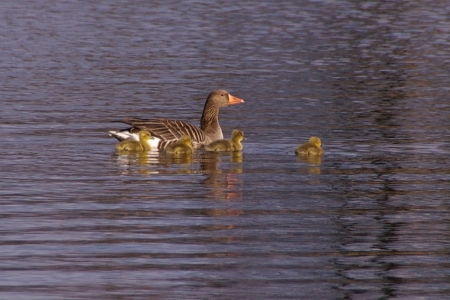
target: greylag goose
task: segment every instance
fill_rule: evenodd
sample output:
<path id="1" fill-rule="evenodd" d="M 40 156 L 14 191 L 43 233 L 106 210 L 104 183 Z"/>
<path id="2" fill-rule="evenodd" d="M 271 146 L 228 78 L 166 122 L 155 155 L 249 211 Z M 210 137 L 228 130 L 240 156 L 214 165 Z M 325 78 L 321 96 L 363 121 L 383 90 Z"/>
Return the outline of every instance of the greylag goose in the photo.
<path id="1" fill-rule="evenodd" d="M 312 136 L 307 143 L 297 147 L 295 151 L 296 156 L 297 155 L 308 156 L 313 156 L 318 155 L 320 156 L 324 154 L 324 152 L 321 146 L 321 139 L 315 136 Z"/>
<path id="2" fill-rule="evenodd" d="M 109 135 L 115 137 L 120 141 L 129 138 L 138 139 L 137 133 L 141 130 L 147 130 L 152 134 L 152 139 L 148 142 L 152 150 L 159 150 L 163 149 L 168 145 L 177 141 L 181 136 L 186 135 L 190 137 L 194 148 L 197 149 L 216 140 L 223 139 L 223 135 L 222 130 L 219 124 L 218 114 L 220 109 L 229 105 L 244 103 L 244 100 L 233 96 L 224 90 L 216 90 L 208 95 L 200 122 L 200 128 L 191 124 L 182 121 L 169 119 L 150 119 L 128 118 L 122 121 L 133 127 L 119 131 L 110 131 Z"/>
<path id="3" fill-rule="evenodd" d="M 139 132 L 139 141 L 138 141 L 131 139 L 124 140 L 117 144 L 115 148 L 117 149 L 115 150 L 119 152 L 126 151 L 150 151 L 150 147 L 148 142 L 151 138 L 151 134 L 147 131 L 143 130 Z"/>
<path id="4" fill-rule="evenodd" d="M 217 152 L 222 152 L 241 151 L 243 148 L 241 141 L 245 139 L 244 134 L 241 130 L 236 129 L 232 131 L 232 133 L 231 140 L 221 139 L 222 140 L 217 140 L 205 146 L 204 149 L 208 151 Z"/>
<path id="5" fill-rule="evenodd" d="M 190 137 L 186 135 L 184 135 L 176 142 L 172 143 L 168 145 L 163 149 L 164 153 L 168 154 L 179 155 L 192 155 L 194 151 Z"/>

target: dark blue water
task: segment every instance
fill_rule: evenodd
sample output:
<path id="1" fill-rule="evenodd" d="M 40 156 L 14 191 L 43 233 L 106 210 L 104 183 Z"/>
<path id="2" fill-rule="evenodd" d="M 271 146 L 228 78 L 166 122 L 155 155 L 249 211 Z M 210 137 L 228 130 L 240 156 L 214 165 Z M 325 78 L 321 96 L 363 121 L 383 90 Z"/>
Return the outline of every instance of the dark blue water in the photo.
<path id="1" fill-rule="evenodd" d="M 450 59 L 450 8 L 445 1 L 369 1 L 259 1 L 212 2 L 208 1 L 91 1 L 79 2 L 42 0 L 33 2 L 1 1 L 0 6 L 0 218 L 0 299 L 442 299 L 450 297 L 450 132 Z M 237 127 L 247 135 L 242 154 L 218 155 L 198 151 L 191 160 L 172 160 L 153 152 L 126 156 L 114 154 L 115 141 L 106 132 L 124 127 L 115 121 L 127 117 L 153 117 L 174 118 L 198 124 L 207 94 L 222 87 L 246 103 L 222 109 L 219 120 L 226 137 Z M 325 153 L 324 159 L 307 161 L 294 156 L 294 149 L 313 135 L 321 137 Z"/>

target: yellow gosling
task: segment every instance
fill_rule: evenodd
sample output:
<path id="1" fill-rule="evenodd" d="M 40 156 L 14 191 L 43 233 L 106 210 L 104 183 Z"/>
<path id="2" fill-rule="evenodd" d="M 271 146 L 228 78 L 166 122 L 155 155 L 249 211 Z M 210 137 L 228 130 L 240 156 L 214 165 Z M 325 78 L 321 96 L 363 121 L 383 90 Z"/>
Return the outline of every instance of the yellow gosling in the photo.
<path id="1" fill-rule="evenodd" d="M 194 151 L 190 137 L 186 135 L 184 135 L 176 142 L 171 144 L 164 148 L 164 153 L 169 154 L 179 155 L 183 154 L 188 155 L 192 155 Z"/>
<path id="2" fill-rule="evenodd" d="M 313 137 L 310 137 L 309 142 L 297 147 L 295 151 L 296 156 L 297 155 L 308 156 L 320 156 L 324 154 L 324 152 L 321 146 L 321 139 L 315 136 L 311 136 Z"/>
<path id="3" fill-rule="evenodd" d="M 243 150 L 243 146 L 241 142 L 241 141 L 245 139 L 244 134 L 241 130 L 235 129 L 232 133 L 231 140 L 222 139 L 220 140 L 215 141 L 205 146 L 204 148 L 206 151 L 217 152 L 222 152 L 241 151 Z"/>
<path id="4" fill-rule="evenodd" d="M 148 131 L 144 130 L 143 130 L 139 132 L 139 141 L 129 139 L 122 141 L 116 145 L 116 151 L 122 152 L 125 151 L 136 151 L 134 152 L 150 151 L 150 147 L 148 143 L 151 137 L 151 135 Z"/>

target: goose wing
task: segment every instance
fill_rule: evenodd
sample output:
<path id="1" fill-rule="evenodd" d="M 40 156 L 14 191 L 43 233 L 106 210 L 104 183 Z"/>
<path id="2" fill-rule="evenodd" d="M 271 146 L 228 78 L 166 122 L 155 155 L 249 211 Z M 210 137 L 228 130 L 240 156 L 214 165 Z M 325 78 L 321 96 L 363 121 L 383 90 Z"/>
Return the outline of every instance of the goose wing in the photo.
<path id="1" fill-rule="evenodd" d="M 177 141 L 185 134 L 191 138 L 194 148 L 197 148 L 203 145 L 207 142 L 206 134 L 199 128 L 191 124 L 182 121 L 166 119 L 150 119 L 130 118 L 126 118 L 123 122 L 141 130 L 147 130 L 154 136 L 162 140 L 157 148 L 163 149 L 167 145 Z"/>

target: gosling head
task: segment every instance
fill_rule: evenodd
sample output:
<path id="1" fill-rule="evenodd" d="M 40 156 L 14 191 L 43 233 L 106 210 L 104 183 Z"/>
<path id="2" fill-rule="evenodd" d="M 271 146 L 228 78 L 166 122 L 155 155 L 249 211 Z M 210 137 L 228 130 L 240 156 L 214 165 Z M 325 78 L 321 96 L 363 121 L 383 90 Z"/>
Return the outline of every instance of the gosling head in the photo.
<path id="1" fill-rule="evenodd" d="M 312 136 L 311 138 L 310 136 L 309 142 L 314 145 L 318 147 L 321 147 L 321 142 L 320 138 L 316 137 L 317 136 Z"/>
<path id="2" fill-rule="evenodd" d="M 244 134 L 241 130 L 236 129 L 232 131 L 232 140 L 239 141 L 241 141 L 245 139 Z"/>
<path id="3" fill-rule="evenodd" d="M 179 141 L 180 143 L 190 147 L 192 147 L 191 142 L 191 138 L 189 136 L 185 135 L 183 136 L 179 139 Z"/>
<path id="4" fill-rule="evenodd" d="M 141 130 L 139 133 L 139 140 L 142 141 L 148 141 L 151 137 L 151 136 L 150 132 L 149 132 L 145 130 Z"/>

